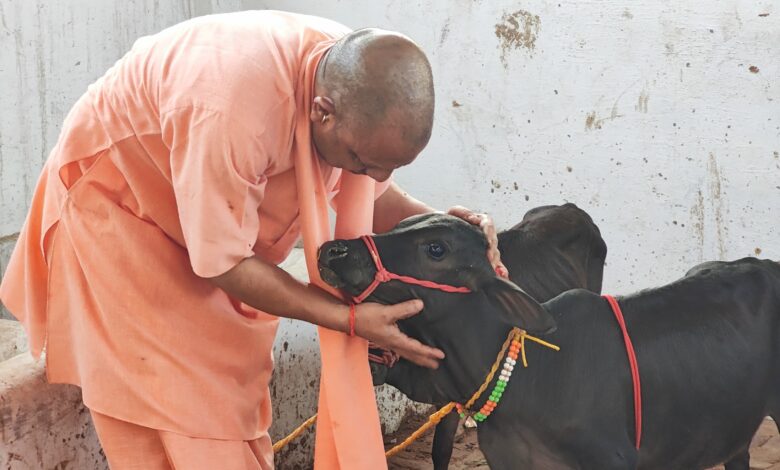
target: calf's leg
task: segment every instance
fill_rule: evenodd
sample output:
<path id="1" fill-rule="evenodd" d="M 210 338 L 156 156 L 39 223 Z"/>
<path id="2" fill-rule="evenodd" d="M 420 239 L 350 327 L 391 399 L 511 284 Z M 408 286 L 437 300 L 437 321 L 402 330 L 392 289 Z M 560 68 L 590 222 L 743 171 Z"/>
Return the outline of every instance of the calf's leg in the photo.
<path id="1" fill-rule="evenodd" d="M 725 463 L 725 470 L 750 470 L 750 466 L 749 443 L 748 443 L 745 448 L 733 457 L 729 461 Z"/>
<path id="2" fill-rule="evenodd" d="M 453 450 L 454 440 L 459 422 L 459 416 L 457 412 L 453 411 L 444 417 L 436 426 L 431 451 L 433 462 L 434 470 L 447 470 Z"/>
<path id="3" fill-rule="evenodd" d="M 388 374 L 389 368 L 383 364 L 381 364 L 374 362 L 369 362 L 370 369 L 372 378 L 372 382 L 374 386 L 378 386 L 382 385 L 386 383 Z"/>

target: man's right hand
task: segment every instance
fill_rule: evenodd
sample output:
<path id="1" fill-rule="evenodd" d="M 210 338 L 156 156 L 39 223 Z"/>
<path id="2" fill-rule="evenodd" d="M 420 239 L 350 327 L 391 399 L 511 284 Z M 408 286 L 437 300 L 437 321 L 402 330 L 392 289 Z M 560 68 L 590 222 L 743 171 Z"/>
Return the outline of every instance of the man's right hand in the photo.
<path id="1" fill-rule="evenodd" d="M 416 315 L 423 309 L 423 302 L 419 300 L 412 300 L 393 305 L 385 305 L 369 302 L 357 305 L 355 315 L 355 334 L 387 349 L 394 351 L 406 359 L 420 366 L 429 368 L 436 369 L 440 360 L 444 359 L 445 355 L 441 350 L 427 346 L 401 332 L 397 325 L 397 321 Z"/>

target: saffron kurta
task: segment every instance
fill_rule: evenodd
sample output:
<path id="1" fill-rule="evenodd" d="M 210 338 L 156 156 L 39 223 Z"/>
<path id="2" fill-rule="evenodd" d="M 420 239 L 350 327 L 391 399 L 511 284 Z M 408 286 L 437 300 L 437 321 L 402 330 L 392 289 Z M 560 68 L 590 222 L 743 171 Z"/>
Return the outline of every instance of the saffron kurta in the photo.
<path id="1" fill-rule="evenodd" d="M 59 139 L 43 170 L 27 218 L 0 289 L 0 299 L 28 330 L 33 354 L 39 355 L 45 346 L 49 381 L 81 385 L 85 405 L 99 413 L 146 427 L 201 438 L 241 440 L 265 439 L 264 453 L 271 452 L 267 432 L 271 418 L 268 384 L 272 369 L 272 346 L 278 319 L 243 305 L 204 279 L 224 273 L 245 258 L 254 255 L 278 264 L 291 250 L 300 232 L 294 162 L 298 151 L 316 159 L 315 149 L 299 140 L 310 133 L 308 116 L 315 69 L 324 52 L 349 29 L 325 19 L 279 12 L 257 11 L 200 17 L 138 40 L 131 50 L 80 98 L 65 120 Z M 320 162 L 319 171 L 329 200 L 338 193 L 341 171 Z M 388 185 L 376 187 L 375 197 Z"/>

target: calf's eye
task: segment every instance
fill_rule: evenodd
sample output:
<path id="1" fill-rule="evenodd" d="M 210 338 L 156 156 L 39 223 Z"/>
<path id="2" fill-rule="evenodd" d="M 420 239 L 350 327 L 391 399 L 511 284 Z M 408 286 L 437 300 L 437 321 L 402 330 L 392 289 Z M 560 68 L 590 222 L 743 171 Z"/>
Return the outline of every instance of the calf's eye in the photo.
<path id="1" fill-rule="evenodd" d="M 443 245 L 433 242 L 435 243 L 429 243 L 426 248 L 428 255 L 437 260 L 442 258 L 445 255 L 446 251 L 445 247 Z"/>

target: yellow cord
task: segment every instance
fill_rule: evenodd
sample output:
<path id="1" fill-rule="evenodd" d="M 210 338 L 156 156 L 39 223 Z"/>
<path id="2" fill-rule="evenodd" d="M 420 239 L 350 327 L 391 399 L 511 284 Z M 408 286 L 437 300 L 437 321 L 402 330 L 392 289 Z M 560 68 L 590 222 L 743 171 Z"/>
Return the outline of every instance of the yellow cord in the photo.
<path id="1" fill-rule="evenodd" d="M 415 441 L 432 427 L 439 423 L 441 419 L 451 412 L 455 408 L 455 403 L 451 402 L 443 407 L 439 410 L 431 415 L 426 423 L 425 423 L 413 433 L 404 441 L 386 452 L 386 457 L 388 458 L 403 450 Z"/>
<path id="2" fill-rule="evenodd" d="M 484 393 L 501 364 L 505 353 L 514 338 L 521 343 L 521 351 L 523 364 L 527 368 L 527 362 L 525 354 L 525 338 L 547 347 L 559 351 L 559 347 L 533 336 L 527 334 L 523 329 L 513 328 L 502 347 L 484 382 L 463 407 L 464 412 L 467 412 L 477 399 Z M 456 406 L 456 402 L 451 402 L 430 416 L 426 422 L 405 440 L 385 453 L 388 458 L 394 455 L 407 447 L 432 427 L 439 423 L 443 417 L 450 413 Z M 316 421 L 316 413 L 286 437 L 273 445 L 273 450 L 276 454 L 291 441 L 295 439 Z"/>
<path id="3" fill-rule="evenodd" d="M 317 417 L 317 413 L 308 419 L 285 438 L 277 442 L 273 446 L 273 452 L 277 453 L 291 441 L 295 439 L 308 428 L 315 423 Z"/>
<path id="4" fill-rule="evenodd" d="M 527 367 L 527 362 L 525 354 L 525 340 L 526 338 L 549 348 L 559 351 L 559 347 L 531 335 L 528 335 L 526 331 L 519 328 L 513 328 L 510 332 L 487 376 L 484 382 L 467 403 L 463 407 L 464 412 L 467 412 L 477 399 L 484 393 L 499 367 L 506 352 L 513 339 L 518 340 L 521 344 L 521 353 L 524 366 Z"/>
<path id="5" fill-rule="evenodd" d="M 526 355 L 525 340 L 526 338 L 539 344 L 545 346 L 559 352 L 560 348 L 557 346 L 552 344 L 533 336 L 527 334 L 524 330 L 520 330 L 520 334 L 521 352 L 522 360 L 524 367 L 528 367 Z"/>
<path id="6" fill-rule="evenodd" d="M 464 410 L 468 410 L 474 403 L 484 392 L 489 384 L 491 382 L 501 363 L 504 355 L 515 335 L 515 328 L 510 333 L 502 347 L 484 382 L 478 390 L 474 393 L 470 399 L 464 406 Z"/>
<path id="7" fill-rule="evenodd" d="M 524 332 L 523 336 L 528 339 L 533 341 L 539 344 L 547 347 L 557 351 L 560 351 L 560 347 L 545 341 L 533 336 L 529 335 Z"/>

